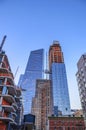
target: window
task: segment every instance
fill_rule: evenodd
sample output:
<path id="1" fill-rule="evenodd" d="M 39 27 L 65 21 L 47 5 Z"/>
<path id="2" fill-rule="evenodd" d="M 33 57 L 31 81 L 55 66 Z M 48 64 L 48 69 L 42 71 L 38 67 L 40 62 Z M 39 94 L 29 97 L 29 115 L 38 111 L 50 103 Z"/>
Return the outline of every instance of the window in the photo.
<path id="1" fill-rule="evenodd" d="M 68 110 L 66 107 L 66 112 Z"/>
<path id="2" fill-rule="evenodd" d="M 61 127 L 59 127 L 59 130 L 63 130 L 63 128 Z"/>
<path id="3" fill-rule="evenodd" d="M 70 127 L 68 127 L 68 130 L 70 130 Z"/>
<path id="4" fill-rule="evenodd" d="M 7 94 L 7 88 L 8 87 L 4 86 L 2 92 L 2 94 Z"/>
<path id="5" fill-rule="evenodd" d="M 56 130 L 56 127 L 54 127 L 54 130 Z"/>
<path id="6" fill-rule="evenodd" d="M 2 61 L 2 57 L 0 57 L 0 64 Z"/>
<path id="7" fill-rule="evenodd" d="M 86 61 L 84 65 L 86 68 Z"/>
<path id="8" fill-rule="evenodd" d="M 2 110 L 2 106 L 0 104 L 0 113 Z"/>
<path id="9" fill-rule="evenodd" d="M 0 78 L 0 86 L 2 84 L 2 80 Z"/>
<path id="10" fill-rule="evenodd" d="M 2 103 L 2 97 L 0 97 L 0 106 Z"/>
<path id="11" fill-rule="evenodd" d="M 0 104 L 0 118 L 2 115 L 2 106 Z"/>

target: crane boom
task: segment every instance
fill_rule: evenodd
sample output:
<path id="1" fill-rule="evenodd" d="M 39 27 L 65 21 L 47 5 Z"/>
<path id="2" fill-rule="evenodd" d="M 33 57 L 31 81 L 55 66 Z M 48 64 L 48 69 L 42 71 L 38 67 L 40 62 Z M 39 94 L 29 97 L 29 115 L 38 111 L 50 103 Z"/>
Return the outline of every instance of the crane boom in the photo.
<path id="1" fill-rule="evenodd" d="M 0 53 L 2 50 L 2 48 L 4 44 L 5 40 L 7 36 L 5 35 L 3 38 L 3 39 L 0 46 Z"/>
<path id="2" fill-rule="evenodd" d="M 19 68 L 19 66 L 18 66 L 15 73 L 14 78 L 15 79 L 17 73 Z"/>

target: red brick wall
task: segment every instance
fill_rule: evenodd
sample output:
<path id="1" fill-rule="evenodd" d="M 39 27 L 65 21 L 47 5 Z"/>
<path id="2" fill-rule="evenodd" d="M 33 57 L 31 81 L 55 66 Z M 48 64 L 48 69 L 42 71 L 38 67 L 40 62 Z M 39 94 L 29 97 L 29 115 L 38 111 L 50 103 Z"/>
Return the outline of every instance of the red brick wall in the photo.
<path id="1" fill-rule="evenodd" d="M 72 119 L 74 118 L 69 119 L 71 118 L 66 119 L 67 117 L 63 119 L 62 118 L 58 119 L 59 118 L 55 119 L 57 118 L 53 119 L 55 118 L 49 119 L 49 130 L 78 130 L 80 129 L 78 128 L 82 128 L 79 130 L 85 130 L 84 129 L 84 127 L 85 127 L 83 118 L 79 119 L 76 118 Z M 65 128 L 66 129 L 64 129 L 64 128 Z M 75 129 L 73 129 L 73 128 L 74 128 Z"/>

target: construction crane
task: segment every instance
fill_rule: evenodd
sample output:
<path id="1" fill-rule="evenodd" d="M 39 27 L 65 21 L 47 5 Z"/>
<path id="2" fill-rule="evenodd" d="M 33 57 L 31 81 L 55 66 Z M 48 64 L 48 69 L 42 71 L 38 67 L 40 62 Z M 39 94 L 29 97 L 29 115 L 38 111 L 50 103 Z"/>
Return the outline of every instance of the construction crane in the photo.
<path id="1" fill-rule="evenodd" d="M 0 53 L 2 50 L 2 48 L 4 44 L 5 40 L 7 36 L 5 35 L 3 38 L 3 39 L 0 46 Z"/>
<path id="2" fill-rule="evenodd" d="M 15 73 L 14 78 L 15 80 L 18 70 L 19 70 L 19 66 L 18 66 Z"/>

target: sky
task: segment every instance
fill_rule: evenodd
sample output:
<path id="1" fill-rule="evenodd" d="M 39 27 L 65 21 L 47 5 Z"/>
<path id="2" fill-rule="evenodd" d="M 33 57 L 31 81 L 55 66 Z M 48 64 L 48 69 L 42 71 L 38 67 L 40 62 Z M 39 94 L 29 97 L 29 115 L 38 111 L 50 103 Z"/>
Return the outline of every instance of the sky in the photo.
<path id="1" fill-rule="evenodd" d="M 13 74 L 15 75 L 17 68 L 19 67 L 15 78 L 15 82 L 17 85 L 19 78 L 20 74 L 24 73 L 29 56 L 30 52 L 33 50 L 44 48 L 45 52 L 49 50 L 49 46 L 53 43 L 53 40 L 58 40 L 62 48 L 63 54 L 64 52 L 64 57 L 66 68 L 68 83 L 69 92 L 70 98 L 71 108 L 76 109 L 80 109 L 81 107 L 78 89 L 76 78 L 77 67 L 77 63 L 79 59 L 83 53 L 86 53 L 86 0 L 0 0 L 0 43 L 2 40 L 4 35 L 8 35 L 7 36 L 3 49 L 6 53 L 8 57 Z"/>

